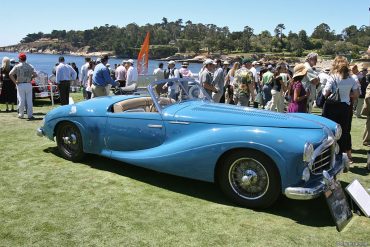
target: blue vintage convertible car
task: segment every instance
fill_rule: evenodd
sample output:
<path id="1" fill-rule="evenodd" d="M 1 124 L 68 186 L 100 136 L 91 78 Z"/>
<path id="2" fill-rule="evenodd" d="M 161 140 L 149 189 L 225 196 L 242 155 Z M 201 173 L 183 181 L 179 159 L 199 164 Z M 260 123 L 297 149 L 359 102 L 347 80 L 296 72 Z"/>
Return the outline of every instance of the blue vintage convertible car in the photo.
<path id="1" fill-rule="evenodd" d="M 272 205 L 282 193 L 293 199 L 305 200 L 317 197 L 325 190 L 323 172 L 334 177 L 343 170 L 342 162 L 336 158 L 339 150 L 337 142 L 341 135 L 341 127 L 328 119 L 313 114 L 284 114 L 231 105 L 213 103 L 207 94 L 198 83 L 189 79 L 176 79 L 153 82 L 148 86 L 148 95 L 114 96 L 101 97 L 71 105 L 59 107 L 47 113 L 42 127 L 37 130 L 38 135 L 47 137 L 51 140 L 56 140 L 59 152 L 65 158 L 72 161 L 81 160 L 85 154 L 96 154 L 127 163 L 175 175 L 216 183 L 231 200 L 246 207 L 263 208 Z M 166 94 L 161 94 L 162 86 L 167 84 L 176 89 L 175 99 L 168 98 Z"/>

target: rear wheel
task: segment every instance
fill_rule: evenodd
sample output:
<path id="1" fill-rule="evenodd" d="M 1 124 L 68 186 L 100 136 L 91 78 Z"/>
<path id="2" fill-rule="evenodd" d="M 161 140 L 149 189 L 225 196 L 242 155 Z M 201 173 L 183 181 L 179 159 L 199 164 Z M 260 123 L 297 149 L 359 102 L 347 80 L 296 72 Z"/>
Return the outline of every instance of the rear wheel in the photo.
<path id="1" fill-rule="evenodd" d="M 62 123 L 58 126 L 56 134 L 56 138 L 58 149 L 61 155 L 66 159 L 75 162 L 81 160 L 84 156 L 85 155 L 83 151 L 82 138 L 81 134 L 78 128 L 75 124 L 69 122 L 66 122 Z"/>
<path id="2" fill-rule="evenodd" d="M 252 208 L 265 208 L 270 206 L 277 200 L 281 193 L 280 177 L 277 168 L 271 159 L 259 152 L 249 150 L 233 152 L 224 159 L 218 171 L 218 181 L 222 191 L 231 199 L 238 204 Z"/>

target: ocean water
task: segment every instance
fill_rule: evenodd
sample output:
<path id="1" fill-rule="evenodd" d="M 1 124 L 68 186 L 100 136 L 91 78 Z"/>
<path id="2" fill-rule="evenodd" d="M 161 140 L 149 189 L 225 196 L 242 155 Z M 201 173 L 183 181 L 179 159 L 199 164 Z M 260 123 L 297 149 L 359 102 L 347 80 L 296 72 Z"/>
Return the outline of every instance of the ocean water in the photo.
<path id="1" fill-rule="evenodd" d="M 51 75 L 53 68 L 58 61 L 59 55 L 39 54 L 31 53 L 27 53 L 27 62 L 31 64 L 37 71 L 41 71 Z M 75 62 L 79 70 L 84 63 L 84 57 L 80 56 L 63 55 L 66 63 L 70 63 Z M 10 59 L 14 58 L 18 62 L 18 53 L 6 52 L 0 52 L 0 63 L 4 56 L 9 57 Z M 148 74 L 152 74 L 155 68 L 157 68 L 160 61 L 153 60 L 149 60 Z M 197 63 L 190 63 L 188 68 L 194 73 L 198 73 L 200 70 L 202 65 Z M 122 61 L 122 59 L 112 58 L 107 62 L 111 65 L 111 68 L 114 68 L 114 64 L 120 64 Z M 177 63 L 175 68 L 180 68 L 182 64 Z M 166 62 L 163 62 L 165 68 L 166 66 Z M 91 58 L 96 59 L 96 56 Z M 134 59 L 135 63 L 136 66 L 136 59 Z"/>

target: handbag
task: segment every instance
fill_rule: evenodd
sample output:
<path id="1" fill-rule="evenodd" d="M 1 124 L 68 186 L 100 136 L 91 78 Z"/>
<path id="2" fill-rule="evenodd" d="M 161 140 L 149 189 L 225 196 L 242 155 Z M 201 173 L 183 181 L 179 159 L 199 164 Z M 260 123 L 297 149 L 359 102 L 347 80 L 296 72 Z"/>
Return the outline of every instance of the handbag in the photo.
<path id="1" fill-rule="evenodd" d="M 332 92 L 327 98 L 325 101 L 326 104 L 336 104 L 341 103 L 341 99 L 339 91 L 339 88 L 335 79 L 334 78 L 334 83 L 336 87 L 336 89 L 334 90 L 332 90 Z"/>
<path id="2" fill-rule="evenodd" d="M 323 93 L 323 90 L 320 90 L 317 96 L 316 101 L 316 106 L 320 108 L 322 108 L 324 106 L 326 99 Z"/>

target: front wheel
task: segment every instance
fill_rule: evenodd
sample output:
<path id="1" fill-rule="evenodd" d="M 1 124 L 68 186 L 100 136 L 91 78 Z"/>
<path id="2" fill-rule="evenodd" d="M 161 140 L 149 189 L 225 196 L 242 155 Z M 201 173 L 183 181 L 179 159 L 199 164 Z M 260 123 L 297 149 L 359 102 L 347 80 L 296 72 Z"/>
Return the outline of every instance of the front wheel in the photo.
<path id="1" fill-rule="evenodd" d="M 85 155 L 83 151 L 82 138 L 81 134 L 78 128 L 75 124 L 69 122 L 65 122 L 60 124 L 57 129 L 56 135 L 56 139 L 59 152 L 65 159 L 75 162 L 81 160 L 84 156 Z"/>
<path id="2" fill-rule="evenodd" d="M 218 181 L 222 191 L 232 200 L 238 204 L 246 207 L 255 208 L 266 208 L 272 205 L 277 200 L 281 193 L 281 185 L 279 173 L 273 161 L 265 155 L 259 152 L 247 150 L 232 153 L 224 159 L 218 171 Z"/>

